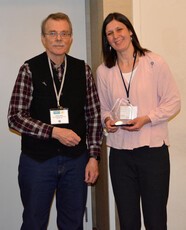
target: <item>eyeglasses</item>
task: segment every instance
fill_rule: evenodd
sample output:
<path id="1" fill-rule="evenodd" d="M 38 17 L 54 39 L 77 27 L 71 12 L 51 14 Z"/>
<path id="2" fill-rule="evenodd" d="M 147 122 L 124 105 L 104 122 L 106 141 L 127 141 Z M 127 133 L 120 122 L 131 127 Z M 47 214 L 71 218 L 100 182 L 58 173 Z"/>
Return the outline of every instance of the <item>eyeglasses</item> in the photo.
<path id="1" fill-rule="evenodd" d="M 63 31 L 59 32 L 59 33 L 55 31 L 52 31 L 48 33 L 44 33 L 44 35 L 48 35 L 49 37 L 53 39 L 58 37 L 58 35 L 63 38 L 67 38 L 71 36 L 71 33 L 67 31 Z"/>

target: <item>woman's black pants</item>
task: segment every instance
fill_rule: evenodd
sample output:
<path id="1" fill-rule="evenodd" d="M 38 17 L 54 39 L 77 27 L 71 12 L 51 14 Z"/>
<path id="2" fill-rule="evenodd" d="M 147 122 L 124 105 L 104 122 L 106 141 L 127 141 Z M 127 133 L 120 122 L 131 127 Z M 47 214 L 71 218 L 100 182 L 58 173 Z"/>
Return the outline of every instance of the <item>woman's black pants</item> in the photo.
<path id="1" fill-rule="evenodd" d="M 120 230 L 141 230 L 141 209 L 143 214 L 143 219 L 146 230 L 167 230 L 167 210 L 166 212 L 169 189 L 170 166 L 168 146 L 164 145 L 160 147 L 150 148 L 146 146 L 131 150 L 120 150 L 112 148 L 110 150 L 109 162 L 111 179 L 120 223 Z"/>

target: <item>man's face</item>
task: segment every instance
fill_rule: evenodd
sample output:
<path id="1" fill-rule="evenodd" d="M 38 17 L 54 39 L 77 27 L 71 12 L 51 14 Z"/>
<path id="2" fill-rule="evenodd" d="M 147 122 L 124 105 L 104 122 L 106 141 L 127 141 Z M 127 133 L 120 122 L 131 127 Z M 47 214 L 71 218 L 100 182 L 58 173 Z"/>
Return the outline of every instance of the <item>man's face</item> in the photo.
<path id="1" fill-rule="evenodd" d="M 45 28 L 44 35 L 42 35 L 41 39 L 44 46 L 48 55 L 54 57 L 59 56 L 63 56 L 69 51 L 72 41 L 72 34 L 71 28 L 69 24 L 66 20 L 57 20 L 49 19 L 46 23 Z"/>

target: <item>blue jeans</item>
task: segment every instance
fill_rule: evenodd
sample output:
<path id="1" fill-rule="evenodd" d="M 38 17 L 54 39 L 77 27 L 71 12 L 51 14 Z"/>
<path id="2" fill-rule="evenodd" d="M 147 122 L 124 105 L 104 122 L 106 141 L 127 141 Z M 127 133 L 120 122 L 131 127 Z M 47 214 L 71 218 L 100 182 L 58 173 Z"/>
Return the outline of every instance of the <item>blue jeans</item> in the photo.
<path id="1" fill-rule="evenodd" d="M 88 159 L 88 154 L 86 153 L 76 158 L 71 158 L 63 156 L 58 156 L 43 162 L 37 162 L 26 155 L 21 153 L 19 165 L 19 173 L 18 178 L 23 206 L 24 207 L 23 216 L 23 222 L 20 230 L 46 230 L 47 228 L 51 206 L 55 194 L 56 195 L 57 225 L 59 230 L 83 230 L 83 219 L 87 196 L 87 185 L 84 181 L 85 177 L 85 169 Z"/>

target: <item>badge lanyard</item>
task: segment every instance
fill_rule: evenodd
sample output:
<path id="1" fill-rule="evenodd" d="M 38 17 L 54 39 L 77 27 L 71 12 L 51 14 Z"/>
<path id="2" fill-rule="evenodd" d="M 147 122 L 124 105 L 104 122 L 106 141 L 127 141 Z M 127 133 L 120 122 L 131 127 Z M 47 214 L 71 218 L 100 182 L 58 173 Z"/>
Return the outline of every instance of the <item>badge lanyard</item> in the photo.
<path id="1" fill-rule="evenodd" d="M 58 108 L 62 108 L 62 106 L 60 106 L 60 96 L 63 88 L 65 77 L 67 65 L 66 55 L 64 61 L 65 62 L 64 67 L 64 69 L 62 79 L 60 88 L 59 93 L 57 93 L 57 89 L 55 84 L 53 72 L 51 62 L 48 56 L 48 61 L 51 74 L 53 83 L 53 85 L 56 97 L 57 103 Z"/>
<path id="2" fill-rule="evenodd" d="M 132 77 L 135 65 L 136 61 L 137 54 L 135 51 L 133 64 L 132 68 L 131 75 L 129 80 L 128 89 L 125 83 L 124 76 L 123 78 L 122 72 L 119 66 L 119 63 L 118 65 L 120 72 L 123 83 L 126 91 L 127 97 L 127 99 L 130 105 L 129 96 L 129 94 L 131 82 Z"/>

